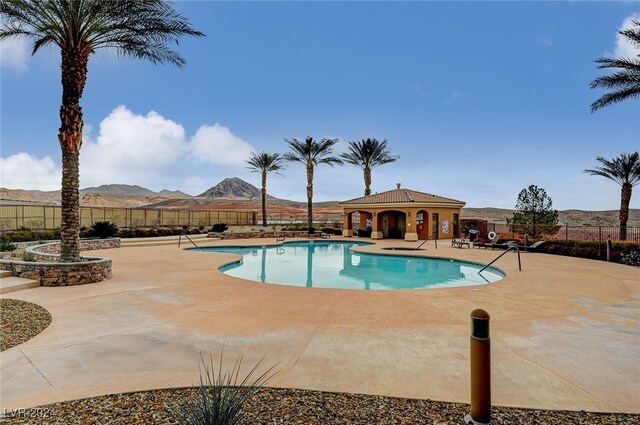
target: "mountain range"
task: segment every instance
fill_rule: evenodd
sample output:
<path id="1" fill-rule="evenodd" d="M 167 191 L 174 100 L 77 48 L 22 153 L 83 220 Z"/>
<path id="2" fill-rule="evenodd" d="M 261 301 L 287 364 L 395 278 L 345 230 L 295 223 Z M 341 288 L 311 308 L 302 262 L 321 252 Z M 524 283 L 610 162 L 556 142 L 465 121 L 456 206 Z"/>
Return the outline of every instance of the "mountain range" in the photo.
<path id="1" fill-rule="evenodd" d="M 261 200 L 261 193 L 260 189 L 237 177 L 232 177 L 223 180 L 197 196 L 192 196 L 178 190 L 165 189 L 158 192 L 136 185 L 110 184 L 80 189 L 81 206 L 127 208 L 139 207 L 152 208 L 214 210 L 236 210 L 245 209 L 260 210 Z M 21 190 L 0 188 L 0 197 L 2 204 L 60 205 L 60 191 Z M 618 210 L 599 211 L 565 210 L 559 212 L 559 222 L 574 225 L 618 225 Z M 306 203 L 276 198 L 268 195 L 268 204 L 269 214 L 297 215 L 306 213 Z M 516 210 L 493 208 L 486 208 L 462 208 L 462 218 L 477 218 L 493 221 L 503 221 Z M 342 212 L 339 201 L 314 202 L 314 211 L 319 214 L 338 214 Z M 628 226 L 640 226 L 640 209 L 631 209 Z"/>

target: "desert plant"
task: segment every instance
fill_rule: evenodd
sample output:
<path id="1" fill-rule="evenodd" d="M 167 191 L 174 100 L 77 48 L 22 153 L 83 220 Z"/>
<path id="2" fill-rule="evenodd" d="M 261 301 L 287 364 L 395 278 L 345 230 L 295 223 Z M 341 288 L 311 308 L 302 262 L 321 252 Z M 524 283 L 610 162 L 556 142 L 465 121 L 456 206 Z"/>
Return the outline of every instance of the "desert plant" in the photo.
<path id="1" fill-rule="evenodd" d="M 37 259 L 35 255 L 31 253 L 27 252 L 26 252 L 23 254 L 22 261 L 31 262 L 35 262 Z"/>
<path id="2" fill-rule="evenodd" d="M 228 225 L 225 223 L 215 223 L 212 227 L 211 231 L 217 233 L 221 233 L 228 229 Z"/>
<path id="3" fill-rule="evenodd" d="M 100 221 L 92 224 L 90 234 L 95 237 L 100 237 L 98 238 L 104 239 L 109 237 L 113 237 L 118 231 L 117 225 L 109 221 Z"/>
<path id="4" fill-rule="evenodd" d="M 61 55 L 62 102 L 59 113 L 61 125 L 57 136 L 62 153 L 62 178 L 61 193 L 62 217 L 61 260 L 66 261 L 78 261 L 80 257 L 79 228 L 79 160 L 83 131 L 83 113 L 80 104 L 86 82 L 90 55 L 102 48 L 113 48 L 118 54 L 148 60 L 154 63 L 172 63 L 180 67 L 185 65 L 184 59 L 176 52 L 169 48 L 170 43 L 178 42 L 181 36 L 203 36 L 200 32 L 193 29 L 185 18 L 176 11 L 170 3 L 159 0 L 135 1 L 69 0 L 30 1 L 24 0 L 0 1 L 0 13 L 3 25 L 0 29 L 0 41 L 15 37 L 29 38 L 33 43 L 32 54 L 44 47 L 53 45 L 58 48 Z"/>
<path id="5" fill-rule="evenodd" d="M 16 245 L 7 240 L 3 238 L 3 239 L 0 240 L 0 251 L 5 252 L 9 251 L 13 251 L 17 248 Z"/>
<path id="6" fill-rule="evenodd" d="M 240 371 L 242 364 L 242 355 L 237 358 L 232 369 L 223 372 L 222 367 L 224 350 L 222 349 L 216 373 L 216 367 L 210 352 L 208 365 L 201 354 L 199 367 L 200 373 L 200 382 L 195 395 L 187 396 L 181 396 L 171 405 L 167 406 L 181 424 L 198 425 L 229 425 L 239 423 L 243 413 L 243 405 L 256 394 L 267 381 L 274 376 L 273 367 L 258 375 L 257 371 L 262 362 L 262 359 L 253 366 L 244 378 L 240 379 Z"/>

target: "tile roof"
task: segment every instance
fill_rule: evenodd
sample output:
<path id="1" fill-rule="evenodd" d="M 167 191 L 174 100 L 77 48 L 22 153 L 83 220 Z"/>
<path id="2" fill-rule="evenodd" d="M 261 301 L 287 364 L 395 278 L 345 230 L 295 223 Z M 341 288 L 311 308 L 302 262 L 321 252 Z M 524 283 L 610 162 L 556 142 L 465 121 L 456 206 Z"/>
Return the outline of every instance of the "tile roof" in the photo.
<path id="1" fill-rule="evenodd" d="M 399 203 L 452 203 L 464 205 L 464 202 L 457 200 L 427 193 L 401 188 L 366 196 L 352 199 L 340 203 L 341 205 L 358 204 L 376 204 Z"/>

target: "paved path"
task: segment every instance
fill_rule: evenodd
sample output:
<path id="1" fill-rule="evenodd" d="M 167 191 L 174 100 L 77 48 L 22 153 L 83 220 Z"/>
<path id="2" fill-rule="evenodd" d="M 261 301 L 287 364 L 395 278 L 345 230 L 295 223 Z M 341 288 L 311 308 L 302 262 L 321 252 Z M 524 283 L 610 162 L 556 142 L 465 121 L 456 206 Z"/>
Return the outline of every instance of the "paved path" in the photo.
<path id="1" fill-rule="evenodd" d="M 497 405 L 578 410 L 640 412 L 640 269 L 621 265 L 534 253 L 523 253 L 523 272 L 518 272 L 515 254 L 509 253 L 497 265 L 508 274 L 504 280 L 488 285 L 442 289 L 394 291 L 363 291 L 297 288 L 240 281 L 216 271 L 218 266 L 238 257 L 233 255 L 182 251 L 173 245 L 93 251 L 92 254 L 113 258 L 114 278 L 98 284 L 58 288 L 34 288 L 13 293 L 9 296 L 36 303 L 51 311 L 53 322 L 41 335 L 1 354 L 1 408 L 15 408 L 117 392 L 192 385 L 197 383 L 199 352 L 218 354 L 223 344 L 229 363 L 241 352 L 247 365 L 266 355 L 265 365 L 278 364 L 279 374 L 269 382 L 274 386 L 366 393 L 462 402 L 468 402 L 468 366 L 469 312 L 482 307 L 491 313 L 493 403 Z M 420 255 L 455 257 L 487 263 L 500 252 L 452 248 L 443 240 L 437 252 L 430 241 Z M 400 241 L 384 241 L 374 247 L 358 248 L 367 251 L 379 251 L 382 246 L 414 246 Z M 261 244 L 266 241 L 221 241 L 216 244 Z"/>

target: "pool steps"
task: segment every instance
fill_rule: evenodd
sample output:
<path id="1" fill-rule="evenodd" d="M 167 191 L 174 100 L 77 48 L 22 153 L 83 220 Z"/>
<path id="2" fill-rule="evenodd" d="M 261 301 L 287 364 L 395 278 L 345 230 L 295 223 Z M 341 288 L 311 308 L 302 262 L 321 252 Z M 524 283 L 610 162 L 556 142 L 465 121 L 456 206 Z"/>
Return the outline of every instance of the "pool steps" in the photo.
<path id="1" fill-rule="evenodd" d="M 26 289 L 38 287 L 41 286 L 39 282 L 34 280 L 16 277 L 14 277 L 11 271 L 2 270 L 0 273 L 0 294 L 4 294 Z"/>

